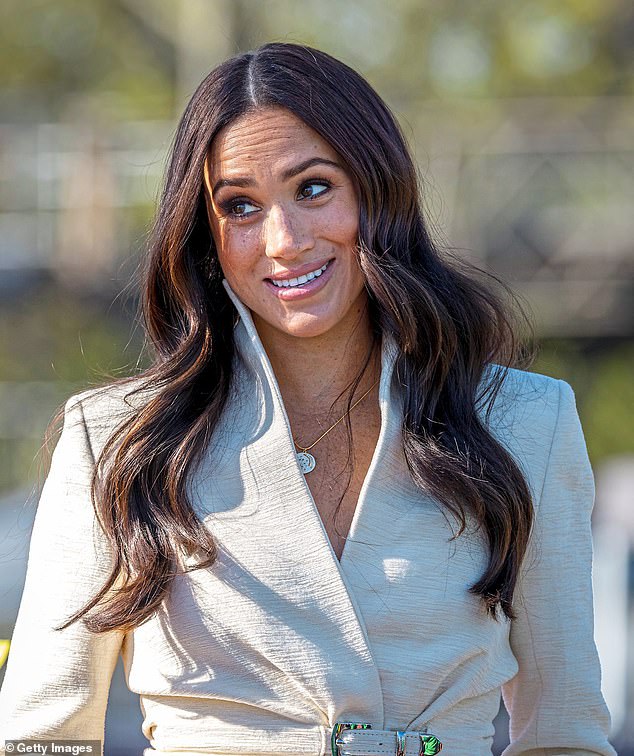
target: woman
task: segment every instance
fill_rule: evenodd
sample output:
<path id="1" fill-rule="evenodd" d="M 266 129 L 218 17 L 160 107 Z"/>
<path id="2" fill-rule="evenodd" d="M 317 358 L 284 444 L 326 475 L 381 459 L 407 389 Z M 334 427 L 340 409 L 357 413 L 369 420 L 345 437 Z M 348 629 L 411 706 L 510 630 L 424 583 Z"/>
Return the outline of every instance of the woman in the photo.
<path id="1" fill-rule="evenodd" d="M 66 404 L 64 427 L 38 507 L 24 592 L 0 702 L 1 737 L 101 738 L 109 684 L 119 652 L 123 655 L 128 686 L 141 695 L 145 735 L 160 754 L 420 754 L 489 754 L 501 691 L 512 718 L 510 754 L 613 754 L 592 633 L 591 538 L 592 477 L 571 389 L 563 382 L 511 368 L 517 353 L 511 322 L 495 295 L 435 248 L 422 221 L 414 166 L 398 126 L 384 102 L 356 72 L 317 49 L 276 42 L 230 59 L 210 73 L 193 96 L 179 124 L 142 283 L 144 320 L 155 352 L 154 364 L 140 376 L 73 396 Z"/>

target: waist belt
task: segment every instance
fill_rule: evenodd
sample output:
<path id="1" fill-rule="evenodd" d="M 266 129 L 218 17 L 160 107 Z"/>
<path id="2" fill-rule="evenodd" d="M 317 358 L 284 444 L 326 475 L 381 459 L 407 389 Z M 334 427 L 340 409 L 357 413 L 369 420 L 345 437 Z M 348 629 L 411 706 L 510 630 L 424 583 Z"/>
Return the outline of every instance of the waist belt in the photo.
<path id="1" fill-rule="evenodd" d="M 331 742 L 332 756 L 434 756 L 442 750 L 442 743 L 433 734 L 419 731 L 373 730 L 369 724 L 354 722 L 337 722 L 332 729 Z"/>

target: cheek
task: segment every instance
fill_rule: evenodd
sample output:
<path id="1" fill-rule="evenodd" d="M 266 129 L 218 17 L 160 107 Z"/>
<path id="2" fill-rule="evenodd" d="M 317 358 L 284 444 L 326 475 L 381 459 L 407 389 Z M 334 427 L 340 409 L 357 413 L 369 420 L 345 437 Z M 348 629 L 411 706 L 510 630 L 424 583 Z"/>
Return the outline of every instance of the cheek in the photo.
<path id="1" fill-rule="evenodd" d="M 356 279 L 357 272 L 361 275 L 356 249 L 358 240 L 358 220 L 356 216 L 351 217 L 349 213 L 343 213 L 331 219 L 328 228 L 328 238 L 337 247 L 339 256 Z"/>
<path id="2" fill-rule="evenodd" d="M 354 198 L 348 197 L 343 201 L 333 208 L 326 221 L 329 237 L 338 244 L 353 247 L 357 244 L 359 226 L 358 219 L 358 207 Z"/>
<path id="3" fill-rule="evenodd" d="M 230 270 L 241 271 L 251 268 L 258 258 L 258 236 L 253 229 L 243 229 L 233 226 L 220 226 L 218 234 L 217 249 L 219 261 L 224 271 Z"/>

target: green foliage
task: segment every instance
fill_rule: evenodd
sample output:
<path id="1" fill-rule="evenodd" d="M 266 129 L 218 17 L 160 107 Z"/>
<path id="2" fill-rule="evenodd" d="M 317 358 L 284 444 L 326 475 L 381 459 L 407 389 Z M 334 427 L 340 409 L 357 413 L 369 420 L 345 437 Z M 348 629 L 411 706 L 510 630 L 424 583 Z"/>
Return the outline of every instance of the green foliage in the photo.
<path id="1" fill-rule="evenodd" d="M 229 5 L 199 6 L 200 25 L 222 25 L 221 37 L 209 34 L 209 47 L 218 39 L 227 45 L 221 56 L 275 39 L 315 45 L 360 68 L 373 84 L 389 95 L 396 109 L 406 108 L 410 100 L 458 96 L 497 97 L 560 94 L 572 95 L 625 94 L 633 92 L 634 74 L 629 57 L 632 8 L 625 0 L 530 0 L 521 3 L 485 2 L 478 3 L 363 0 L 304 0 L 274 0 L 264 3 L 236 0 Z M 169 0 L 55 0 L 5 0 L 0 6 L 0 83 L 12 118 L 40 113 L 40 120 L 58 117 L 79 104 L 101 119 L 170 118 L 184 93 L 176 91 L 179 69 L 196 42 L 179 33 L 179 5 Z M 201 77 L 216 61 L 218 50 L 198 55 Z"/>
<path id="2" fill-rule="evenodd" d="M 630 343 L 620 347 L 597 364 L 592 389 L 584 398 L 583 409 L 589 452 L 592 458 L 599 460 L 621 454 L 634 454 L 634 423 L 632 423 L 632 408 L 634 408 L 634 344 Z"/>
<path id="3" fill-rule="evenodd" d="M 634 405 L 634 342 L 623 342 L 593 350 L 583 349 L 583 345 L 571 341 L 546 343 L 534 370 L 568 381 L 574 390 L 591 460 L 595 465 L 612 456 L 634 453 L 634 426 L 631 421 L 632 409 Z"/>
<path id="4" fill-rule="evenodd" d="M 121 366 L 125 362 L 124 351 L 130 328 L 120 313 L 107 312 L 107 303 L 50 286 L 31 292 L 30 298 L 14 301 L 0 312 L 0 381 L 58 381 L 68 383 L 96 380 Z M 130 359 L 133 363 L 136 358 L 134 353 Z"/>
<path id="5" fill-rule="evenodd" d="M 128 12 L 118 3 L 107 0 L 57 0 L 53 3 L 45 0 L 4 0 L 0 7 L 0 86 L 8 97 L 5 101 L 11 121 L 20 117 L 45 119 L 60 117 L 73 106 L 90 107 L 94 115 L 124 119 L 169 117 L 172 108 L 173 70 L 172 51 L 147 26 L 133 22 Z"/>
<path id="6" fill-rule="evenodd" d="M 26 298 L 17 299 L 0 310 L 0 388 L 9 400 L 0 402 L 0 491 L 9 491 L 39 481 L 44 430 L 56 408 L 66 400 L 71 393 L 108 381 L 110 377 L 134 374 L 142 346 L 142 335 L 140 327 L 133 329 L 124 313 L 115 310 L 111 302 L 49 286 L 40 289 Z M 33 382 L 42 382 L 42 386 L 28 386 Z"/>

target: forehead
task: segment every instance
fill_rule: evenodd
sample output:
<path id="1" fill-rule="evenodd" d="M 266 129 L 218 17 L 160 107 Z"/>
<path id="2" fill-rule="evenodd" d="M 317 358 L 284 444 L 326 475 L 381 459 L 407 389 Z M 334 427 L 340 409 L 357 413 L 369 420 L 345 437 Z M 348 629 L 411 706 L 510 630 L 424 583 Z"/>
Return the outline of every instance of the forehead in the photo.
<path id="1" fill-rule="evenodd" d="M 219 131 L 212 143 L 209 153 L 209 173 L 215 178 L 230 172 L 235 173 L 264 166 L 284 165 L 300 154 L 305 158 L 316 156 L 328 157 L 332 160 L 337 160 L 337 153 L 317 132 L 287 109 L 277 107 L 257 110 L 243 115 Z"/>

